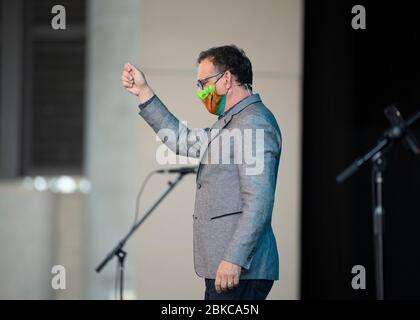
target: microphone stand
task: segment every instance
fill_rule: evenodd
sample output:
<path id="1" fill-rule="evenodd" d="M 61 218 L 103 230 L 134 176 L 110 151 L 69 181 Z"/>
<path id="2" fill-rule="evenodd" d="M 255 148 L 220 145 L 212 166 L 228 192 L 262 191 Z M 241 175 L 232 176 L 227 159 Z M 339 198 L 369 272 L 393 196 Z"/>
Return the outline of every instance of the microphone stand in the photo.
<path id="1" fill-rule="evenodd" d="M 100 273 L 107 263 L 115 256 L 118 258 L 118 266 L 119 274 L 120 286 L 119 290 L 120 300 L 123 300 L 124 278 L 124 264 L 127 252 L 123 250 L 124 246 L 127 241 L 131 236 L 150 215 L 153 211 L 161 202 L 174 188 L 182 179 L 185 175 L 192 172 L 180 172 L 177 177 L 174 181 L 168 181 L 168 188 L 164 192 L 151 207 L 137 223 L 133 226 L 125 237 L 120 240 L 117 244 L 106 256 L 103 260 L 97 267 L 95 270 L 98 273 Z"/>
<path id="2" fill-rule="evenodd" d="M 420 118 L 420 110 L 406 121 L 401 124 L 391 126 L 383 135 L 376 145 L 372 148 L 364 155 L 358 158 L 348 167 L 339 174 L 336 178 L 337 183 L 341 183 L 356 172 L 363 164 L 370 160 L 372 163 L 372 178 L 373 230 L 374 241 L 375 263 L 376 296 L 377 300 L 384 300 L 383 251 L 383 224 L 384 210 L 382 202 L 383 196 L 382 194 L 384 181 L 383 176 L 385 169 L 385 163 L 384 156 L 390 149 L 395 141 L 404 137 L 409 126 Z"/>

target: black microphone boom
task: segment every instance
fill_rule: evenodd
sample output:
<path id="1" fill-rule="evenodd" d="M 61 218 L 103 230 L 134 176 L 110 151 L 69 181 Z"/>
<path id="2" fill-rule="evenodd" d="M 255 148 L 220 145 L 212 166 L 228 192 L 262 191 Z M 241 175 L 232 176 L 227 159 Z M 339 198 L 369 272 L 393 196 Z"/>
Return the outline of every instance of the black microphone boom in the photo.
<path id="1" fill-rule="evenodd" d="M 136 222 L 124 238 L 121 239 L 96 268 L 95 271 L 99 273 L 111 259 L 115 256 L 117 256 L 118 260 L 119 275 L 120 291 L 120 299 L 123 300 L 124 282 L 124 263 L 127 252 L 123 250 L 125 244 L 132 235 L 140 226 L 150 215 L 153 211 L 184 177 L 187 173 L 196 173 L 198 169 L 197 167 L 184 167 L 182 168 L 175 169 L 159 170 L 155 172 L 166 173 L 178 173 L 177 178 L 172 181 L 168 181 L 168 187 L 162 195 L 155 202 L 143 216 L 140 220 Z M 140 191 L 141 194 L 141 188 Z"/>
<path id="2" fill-rule="evenodd" d="M 383 253 L 383 226 L 385 210 L 383 204 L 383 194 L 385 163 L 384 155 L 390 150 L 395 141 L 403 139 L 414 155 L 420 154 L 420 149 L 416 140 L 409 130 L 410 126 L 420 118 L 420 109 L 405 122 L 396 106 L 391 106 L 385 109 L 385 114 L 392 125 L 383 135 L 374 147 L 370 149 L 367 153 L 357 159 L 336 177 L 338 183 L 342 182 L 353 174 L 364 164 L 370 160 L 372 163 L 372 200 L 374 251 L 375 274 L 376 296 L 378 300 L 384 300 L 384 284 Z"/>
<path id="3" fill-rule="evenodd" d="M 198 169 L 198 166 L 190 166 L 188 167 L 183 167 L 168 169 L 164 169 L 158 170 L 155 172 L 160 173 L 176 173 L 185 174 L 189 174 L 193 173 L 193 174 L 197 173 Z"/>
<path id="4" fill-rule="evenodd" d="M 398 136 L 402 136 L 406 145 L 414 155 L 420 154 L 420 148 L 418 143 L 415 137 L 411 132 L 409 126 L 410 124 L 405 121 L 402 116 L 398 109 L 395 105 L 391 105 L 385 109 L 385 114 L 390 123 L 393 125 L 391 134 Z"/>
<path id="5" fill-rule="evenodd" d="M 349 166 L 336 177 L 336 180 L 339 184 L 352 175 L 363 165 L 370 160 L 379 152 L 385 152 L 393 142 L 400 139 L 404 139 L 404 141 L 414 155 L 420 154 L 420 148 L 415 138 L 409 130 L 409 127 L 420 118 L 420 110 L 411 116 L 408 120 L 404 120 L 398 110 L 395 106 L 391 106 L 385 109 L 385 115 L 392 125 L 386 130 L 381 138 L 373 148 L 364 155 L 358 158 Z"/>

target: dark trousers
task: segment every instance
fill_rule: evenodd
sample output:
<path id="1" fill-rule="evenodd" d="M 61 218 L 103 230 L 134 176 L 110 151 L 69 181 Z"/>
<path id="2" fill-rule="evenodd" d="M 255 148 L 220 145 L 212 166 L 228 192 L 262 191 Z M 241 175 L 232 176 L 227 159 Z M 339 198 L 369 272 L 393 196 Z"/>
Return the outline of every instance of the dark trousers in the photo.
<path id="1" fill-rule="evenodd" d="M 265 300 L 271 289 L 273 285 L 273 280 L 256 279 L 254 280 L 239 280 L 239 286 L 227 291 L 222 291 L 219 295 L 215 288 L 215 279 L 205 279 L 205 283 L 206 287 L 204 300 Z"/>

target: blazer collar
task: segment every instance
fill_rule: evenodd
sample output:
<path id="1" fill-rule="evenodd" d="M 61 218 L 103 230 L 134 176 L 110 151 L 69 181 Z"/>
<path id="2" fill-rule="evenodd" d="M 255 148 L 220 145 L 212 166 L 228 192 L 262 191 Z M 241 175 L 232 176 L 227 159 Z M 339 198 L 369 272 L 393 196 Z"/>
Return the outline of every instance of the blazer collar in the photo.
<path id="1" fill-rule="evenodd" d="M 237 114 L 248 106 L 262 101 L 259 95 L 260 94 L 253 94 L 249 96 L 238 102 L 237 104 L 227 111 L 229 113 L 214 123 L 212 127 L 210 129 L 210 137 L 208 141 L 206 149 L 207 149 L 209 145 L 220 133 L 221 129 L 223 129 L 231 120 L 233 116 Z M 213 130 L 216 129 L 218 130 Z"/>
<path id="2" fill-rule="evenodd" d="M 259 94 L 253 94 L 245 98 L 240 101 L 230 109 L 226 112 L 228 113 L 220 119 L 214 123 L 211 129 L 221 129 L 224 127 L 231 121 L 232 117 L 241 111 L 248 106 L 256 103 L 261 102 L 261 100 Z"/>
<path id="3" fill-rule="evenodd" d="M 227 111 L 229 113 L 214 123 L 212 127 L 210 128 L 209 133 L 210 136 L 205 150 L 204 150 L 203 154 L 206 152 L 211 142 L 219 135 L 222 128 L 223 128 L 231 121 L 232 117 L 244 109 L 248 106 L 262 101 L 259 94 L 253 94 L 236 103 L 237 104 Z M 201 160 L 196 177 L 197 182 L 199 174 L 201 167 Z M 213 134 L 212 131 L 214 129 L 218 129 L 220 130 L 215 130 L 217 134 Z"/>

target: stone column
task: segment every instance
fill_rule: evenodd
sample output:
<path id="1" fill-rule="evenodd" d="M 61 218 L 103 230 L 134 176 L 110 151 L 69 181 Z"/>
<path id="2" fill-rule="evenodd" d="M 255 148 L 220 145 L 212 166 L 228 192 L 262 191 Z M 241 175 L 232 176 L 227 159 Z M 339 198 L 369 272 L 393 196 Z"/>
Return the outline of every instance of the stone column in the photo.
<path id="1" fill-rule="evenodd" d="M 91 181 L 92 189 L 87 199 L 86 270 L 86 298 L 113 298 L 116 269 L 116 259 L 112 260 L 99 275 L 93 270 L 112 247 L 130 228 L 134 215 L 135 199 L 138 187 L 138 138 L 136 134 L 136 124 L 139 120 L 136 114 L 134 100 L 122 89 L 120 79 L 123 66 L 125 62 L 138 60 L 139 46 L 139 26 L 140 4 L 138 0 L 91 0 L 88 5 L 87 56 L 87 121 L 86 126 L 87 130 L 85 158 L 86 177 Z M 125 277 L 127 294 L 135 284 L 135 268 L 134 249 L 129 243 L 126 248 L 128 252 Z"/>

